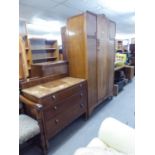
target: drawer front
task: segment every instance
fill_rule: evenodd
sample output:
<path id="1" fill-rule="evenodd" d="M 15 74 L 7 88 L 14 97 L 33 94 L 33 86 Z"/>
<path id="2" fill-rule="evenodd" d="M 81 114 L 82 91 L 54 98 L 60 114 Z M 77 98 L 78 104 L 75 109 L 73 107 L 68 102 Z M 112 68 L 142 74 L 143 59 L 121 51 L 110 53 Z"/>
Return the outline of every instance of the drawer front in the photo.
<path id="1" fill-rule="evenodd" d="M 44 114 L 45 120 L 49 120 L 50 119 L 56 115 L 60 113 L 60 114 L 64 111 L 68 109 L 70 107 L 75 104 L 81 104 L 82 107 L 83 103 L 85 106 L 87 102 L 87 96 L 86 91 L 82 91 L 80 92 L 79 92 L 71 96 L 66 99 L 61 101 L 54 105 L 47 106 L 44 110 Z"/>
<path id="2" fill-rule="evenodd" d="M 75 101 L 73 102 L 72 100 L 72 105 L 68 107 L 67 105 L 63 112 L 48 120 L 46 120 L 46 130 L 48 139 L 52 137 L 65 127 L 70 123 L 81 115 L 86 112 L 86 104 L 87 106 L 86 102 L 80 103 L 78 102 L 80 101 Z"/>
<path id="3" fill-rule="evenodd" d="M 41 102 L 45 105 L 49 105 L 53 104 L 53 105 L 60 101 L 65 99 L 83 90 L 87 91 L 86 90 L 86 82 L 83 82 L 79 84 L 70 88 L 65 89 L 57 93 L 52 94 L 43 98 L 42 98 Z"/>

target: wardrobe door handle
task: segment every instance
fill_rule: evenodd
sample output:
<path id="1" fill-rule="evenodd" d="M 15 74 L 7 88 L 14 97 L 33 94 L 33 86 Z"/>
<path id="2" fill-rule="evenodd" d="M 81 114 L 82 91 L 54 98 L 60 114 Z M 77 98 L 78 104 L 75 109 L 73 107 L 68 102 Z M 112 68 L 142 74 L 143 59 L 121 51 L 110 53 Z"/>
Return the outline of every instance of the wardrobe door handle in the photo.
<path id="1" fill-rule="evenodd" d="M 54 106 L 53 109 L 56 110 L 58 109 L 57 106 Z"/>
<path id="2" fill-rule="evenodd" d="M 59 122 L 59 120 L 57 118 L 55 121 L 55 124 L 58 124 Z"/>
<path id="3" fill-rule="evenodd" d="M 80 93 L 80 97 L 84 96 L 83 95 L 83 93 Z"/>
<path id="4" fill-rule="evenodd" d="M 83 108 L 84 106 L 83 102 L 82 104 L 81 102 L 80 107 Z"/>
<path id="5" fill-rule="evenodd" d="M 80 84 L 80 88 L 82 88 L 82 84 Z"/>
<path id="6" fill-rule="evenodd" d="M 97 41 L 97 51 L 100 52 L 100 42 L 98 38 Z"/>
<path id="7" fill-rule="evenodd" d="M 56 97 L 55 95 L 54 95 L 52 95 L 52 99 L 54 99 L 55 101 Z"/>

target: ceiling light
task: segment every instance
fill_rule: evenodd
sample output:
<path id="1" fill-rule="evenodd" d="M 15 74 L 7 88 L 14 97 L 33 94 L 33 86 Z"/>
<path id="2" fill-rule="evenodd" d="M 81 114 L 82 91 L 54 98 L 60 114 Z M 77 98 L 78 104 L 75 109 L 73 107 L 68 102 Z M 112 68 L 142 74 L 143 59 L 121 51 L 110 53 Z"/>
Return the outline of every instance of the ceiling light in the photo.
<path id="1" fill-rule="evenodd" d="M 102 6 L 109 10 L 119 13 L 127 13 L 134 12 L 135 8 L 134 6 L 135 2 L 134 0 L 98 0 L 98 3 Z"/>
<path id="2" fill-rule="evenodd" d="M 64 23 L 63 23 L 59 21 L 51 20 L 49 21 L 38 18 L 35 18 L 33 19 L 31 24 L 28 24 L 28 29 L 31 30 L 37 31 L 48 32 L 60 32 L 61 27 L 64 26 Z"/>
<path id="3" fill-rule="evenodd" d="M 33 31 L 31 30 L 36 31 L 40 31 L 43 32 L 41 31 L 46 32 L 50 32 L 51 31 L 51 27 L 49 26 L 40 25 L 34 24 L 27 24 L 28 31 Z"/>

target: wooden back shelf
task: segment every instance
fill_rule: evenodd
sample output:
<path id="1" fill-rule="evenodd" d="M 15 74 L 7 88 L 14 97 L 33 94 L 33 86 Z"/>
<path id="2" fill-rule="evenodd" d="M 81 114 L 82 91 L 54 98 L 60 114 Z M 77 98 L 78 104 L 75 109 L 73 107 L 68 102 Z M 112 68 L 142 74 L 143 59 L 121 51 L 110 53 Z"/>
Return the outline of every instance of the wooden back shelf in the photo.
<path id="1" fill-rule="evenodd" d="M 24 80 L 20 81 L 20 89 L 22 89 L 34 86 L 40 84 L 44 83 L 61 78 L 65 77 L 69 75 L 68 72 L 68 61 L 58 61 L 54 62 L 47 62 L 35 64 L 32 65 L 32 78 L 31 78 Z"/>
<path id="2" fill-rule="evenodd" d="M 19 84 L 20 89 L 23 89 L 31 87 L 37 85 L 41 84 L 55 80 L 68 76 L 68 73 L 63 73 L 65 74 L 53 75 L 42 77 L 37 77 L 24 80 L 21 80 Z"/>
<path id="3" fill-rule="evenodd" d="M 32 56 L 33 64 L 38 63 L 47 62 L 51 61 L 50 62 L 59 60 L 59 51 L 58 49 L 57 40 L 47 40 L 43 38 L 30 38 L 30 42 L 31 46 Z"/>
<path id="4" fill-rule="evenodd" d="M 68 62 L 66 61 L 55 61 L 53 62 L 47 62 L 32 64 L 31 75 L 33 77 L 40 77 L 52 75 L 56 75 L 68 73 Z"/>

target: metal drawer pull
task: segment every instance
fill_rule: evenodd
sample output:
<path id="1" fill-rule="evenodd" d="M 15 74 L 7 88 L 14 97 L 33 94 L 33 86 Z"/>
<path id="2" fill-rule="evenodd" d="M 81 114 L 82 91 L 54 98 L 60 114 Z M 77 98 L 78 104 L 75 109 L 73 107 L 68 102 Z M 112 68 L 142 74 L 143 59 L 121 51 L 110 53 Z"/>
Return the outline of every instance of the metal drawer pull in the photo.
<path id="1" fill-rule="evenodd" d="M 54 95 L 52 95 L 52 99 L 54 99 L 55 101 L 56 97 L 55 95 Z"/>
<path id="2" fill-rule="evenodd" d="M 84 106 L 83 102 L 82 104 L 81 102 L 80 107 L 83 108 Z"/>
<path id="3" fill-rule="evenodd" d="M 83 93 L 80 93 L 81 98 L 83 95 Z"/>
<path id="4" fill-rule="evenodd" d="M 82 88 L 82 84 L 80 84 L 81 89 Z"/>
<path id="5" fill-rule="evenodd" d="M 56 110 L 58 109 L 57 106 L 54 106 L 53 109 Z"/>
<path id="6" fill-rule="evenodd" d="M 56 118 L 55 123 L 58 124 L 59 122 L 58 118 L 57 120 Z"/>

